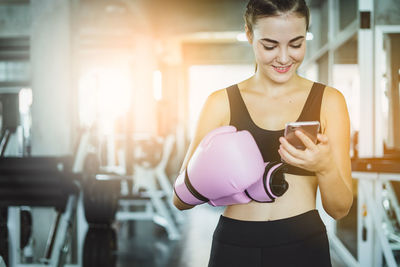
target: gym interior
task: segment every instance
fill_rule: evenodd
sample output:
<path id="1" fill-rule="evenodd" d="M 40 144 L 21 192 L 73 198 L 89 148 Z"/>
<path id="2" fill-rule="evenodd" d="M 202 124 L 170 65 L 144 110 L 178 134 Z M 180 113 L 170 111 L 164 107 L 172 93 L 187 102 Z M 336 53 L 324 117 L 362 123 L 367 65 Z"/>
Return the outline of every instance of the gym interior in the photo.
<path id="1" fill-rule="evenodd" d="M 172 205 L 173 182 L 177 176 L 192 136 L 201 107 L 210 93 L 250 77 L 254 72 L 254 57 L 245 37 L 243 15 L 247 1 L 241 0 L 21 0 L 0 0 L 0 266 L 18 267 L 39 266 L 82 266 L 207 267 L 213 231 L 223 208 L 204 205 L 182 212 Z M 351 121 L 351 150 L 354 202 L 348 215 L 337 222 L 324 212 L 319 197 L 317 206 L 327 228 L 333 267 L 394 267 L 400 264 L 400 0 L 307 0 L 311 13 L 311 24 L 307 37 L 307 54 L 299 70 L 299 75 L 337 88 L 345 96 Z"/>

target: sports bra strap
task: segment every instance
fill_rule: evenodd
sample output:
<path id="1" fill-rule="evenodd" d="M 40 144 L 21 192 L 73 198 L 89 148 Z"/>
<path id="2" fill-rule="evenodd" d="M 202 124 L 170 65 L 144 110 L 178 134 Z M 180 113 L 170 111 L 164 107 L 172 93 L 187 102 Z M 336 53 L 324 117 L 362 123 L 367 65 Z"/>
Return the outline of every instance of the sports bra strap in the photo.
<path id="1" fill-rule="evenodd" d="M 325 87 L 325 85 L 318 83 L 315 82 L 312 87 L 308 97 L 301 113 L 299 119 L 299 121 L 320 121 L 320 112 L 322 99 Z"/>

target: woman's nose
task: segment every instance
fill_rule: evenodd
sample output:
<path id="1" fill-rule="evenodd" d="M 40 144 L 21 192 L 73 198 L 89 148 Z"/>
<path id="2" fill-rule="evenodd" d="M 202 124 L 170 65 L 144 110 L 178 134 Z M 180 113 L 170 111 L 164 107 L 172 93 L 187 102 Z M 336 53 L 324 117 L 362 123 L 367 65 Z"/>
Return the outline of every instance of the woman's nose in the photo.
<path id="1" fill-rule="evenodd" d="M 281 49 L 280 49 L 279 53 L 276 60 L 278 60 L 276 61 L 282 65 L 287 65 L 285 64 L 289 63 L 289 57 L 287 49 L 283 48 Z"/>

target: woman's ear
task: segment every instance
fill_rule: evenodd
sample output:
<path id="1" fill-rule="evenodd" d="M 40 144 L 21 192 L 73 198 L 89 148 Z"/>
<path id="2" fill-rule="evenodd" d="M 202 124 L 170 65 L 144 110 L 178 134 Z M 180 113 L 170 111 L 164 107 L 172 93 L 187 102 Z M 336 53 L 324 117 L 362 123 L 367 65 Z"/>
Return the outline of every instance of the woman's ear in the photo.
<path id="1" fill-rule="evenodd" d="M 246 23 L 245 25 L 245 31 L 247 39 L 250 44 L 252 44 L 253 40 L 253 34 L 252 29 L 251 31 Z"/>

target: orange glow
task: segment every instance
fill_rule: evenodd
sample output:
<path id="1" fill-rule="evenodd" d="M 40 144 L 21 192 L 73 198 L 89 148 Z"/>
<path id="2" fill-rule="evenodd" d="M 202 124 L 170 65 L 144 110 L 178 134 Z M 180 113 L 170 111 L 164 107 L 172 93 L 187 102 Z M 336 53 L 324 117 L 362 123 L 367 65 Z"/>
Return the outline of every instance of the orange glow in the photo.
<path id="1" fill-rule="evenodd" d="M 80 85 L 80 97 L 79 95 L 80 116 L 81 124 L 85 126 L 90 126 L 96 123 L 100 131 L 106 134 L 113 132 L 114 122 L 115 119 L 124 115 L 129 109 L 131 97 L 132 82 L 128 70 L 123 68 L 97 68 L 89 71 L 81 78 Z"/>

